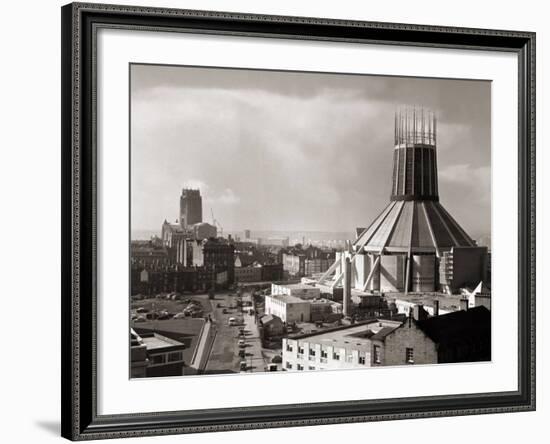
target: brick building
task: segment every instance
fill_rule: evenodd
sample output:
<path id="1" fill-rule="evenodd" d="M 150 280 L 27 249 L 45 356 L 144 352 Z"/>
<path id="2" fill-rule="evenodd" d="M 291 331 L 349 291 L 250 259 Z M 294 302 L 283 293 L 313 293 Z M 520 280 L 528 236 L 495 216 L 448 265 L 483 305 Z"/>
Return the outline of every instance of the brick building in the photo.
<path id="1" fill-rule="evenodd" d="M 315 370 L 422 364 L 487 361 L 491 359 L 491 330 L 490 312 L 483 306 L 419 320 L 411 316 L 403 322 L 390 320 L 373 320 L 310 334 L 299 335 L 283 339 L 283 368 L 287 370 Z"/>

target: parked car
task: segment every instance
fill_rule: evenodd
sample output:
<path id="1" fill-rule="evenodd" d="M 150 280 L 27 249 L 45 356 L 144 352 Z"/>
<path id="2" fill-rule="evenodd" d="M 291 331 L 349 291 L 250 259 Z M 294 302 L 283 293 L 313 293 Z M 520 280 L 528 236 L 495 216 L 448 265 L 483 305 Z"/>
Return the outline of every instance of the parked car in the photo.
<path id="1" fill-rule="evenodd" d="M 136 310 L 137 313 L 148 313 L 149 311 L 150 310 L 144 307 L 141 307 Z"/>
<path id="2" fill-rule="evenodd" d="M 138 316 L 134 321 L 136 323 L 146 322 L 147 321 L 146 317 L 141 315 L 142 316 Z"/>
<path id="3" fill-rule="evenodd" d="M 246 343 L 244 339 L 240 339 L 238 342 L 238 346 L 241 348 L 244 348 L 246 345 Z"/>
<path id="4" fill-rule="evenodd" d="M 228 312 L 229 311 L 225 308 L 223 308 L 222 311 L 223 314 L 227 314 Z"/>
<path id="5" fill-rule="evenodd" d="M 182 319 L 186 317 L 187 316 L 186 313 L 182 312 L 179 312 L 174 315 L 173 319 Z"/>
<path id="6" fill-rule="evenodd" d="M 230 317 L 228 321 L 228 325 L 230 326 L 234 326 L 238 324 L 235 323 L 237 322 L 235 318 L 234 317 Z"/>
<path id="7" fill-rule="evenodd" d="M 241 358 L 245 358 L 246 354 L 245 350 L 244 349 L 240 349 L 242 350 L 239 350 L 239 357 Z"/>

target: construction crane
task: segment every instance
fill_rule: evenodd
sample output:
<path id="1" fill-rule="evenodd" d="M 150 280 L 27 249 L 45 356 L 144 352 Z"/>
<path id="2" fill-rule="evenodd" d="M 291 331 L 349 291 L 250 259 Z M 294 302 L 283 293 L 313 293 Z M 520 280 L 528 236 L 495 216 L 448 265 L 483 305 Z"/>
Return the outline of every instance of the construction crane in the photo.
<path id="1" fill-rule="evenodd" d="M 223 228 L 220 223 L 216 220 L 214 216 L 213 209 L 211 208 L 210 207 L 212 219 L 212 225 L 216 226 L 219 229 L 220 233 L 220 237 L 223 237 Z"/>

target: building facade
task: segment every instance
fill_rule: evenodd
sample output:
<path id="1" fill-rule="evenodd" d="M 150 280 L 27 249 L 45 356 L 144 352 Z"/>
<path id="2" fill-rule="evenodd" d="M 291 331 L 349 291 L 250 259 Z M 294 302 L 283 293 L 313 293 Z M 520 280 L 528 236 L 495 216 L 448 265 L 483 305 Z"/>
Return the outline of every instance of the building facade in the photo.
<path id="1" fill-rule="evenodd" d="M 131 267 L 131 295 L 140 295 L 152 296 L 163 293 L 167 293 L 202 292 L 210 289 L 215 278 L 212 271 L 208 270 L 203 267 L 185 267 L 175 266 L 157 267 Z"/>
<path id="2" fill-rule="evenodd" d="M 290 338 L 283 339 L 283 369 L 290 371 L 365 368 L 376 366 L 393 365 L 430 364 L 437 362 L 437 352 L 435 343 L 412 322 L 408 324 L 389 320 L 372 320 L 364 323 L 346 326 L 319 333 L 308 334 Z"/>
<path id="3" fill-rule="evenodd" d="M 275 295 L 265 295 L 265 314 L 272 315 L 279 317 L 282 321 L 287 323 L 300 322 L 310 322 L 310 303 L 294 296 L 283 294 L 279 294 Z"/>
<path id="4" fill-rule="evenodd" d="M 261 269 L 261 280 L 265 282 L 279 281 L 283 280 L 284 276 L 283 265 L 282 263 L 278 263 L 274 264 L 262 264 Z"/>
<path id="5" fill-rule="evenodd" d="M 443 252 L 440 262 L 439 273 L 441 290 L 447 293 L 452 294 L 457 292 L 462 288 L 478 284 L 479 282 L 487 279 L 488 271 L 488 267 L 487 262 L 489 258 L 487 247 L 465 248 L 455 247 L 448 251 Z"/>
<path id="6" fill-rule="evenodd" d="M 217 238 L 217 227 L 208 223 L 204 222 L 200 222 L 195 224 L 190 227 L 190 230 L 192 234 L 193 239 L 198 240 L 202 240 L 212 238 Z"/>
<path id="7" fill-rule="evenodd" d="M 327 271 L 334 261 L 336 256 L 335 252 L 331 250 L 327 251 L 310 245 L 306 248 L 300 249 L 292 249 L 282 254 L 282 262 L 285 270 L 290 276 L 297 277 L 310 276 Z"/>
<path id="8" fill-rule="evenodd" d="M 260 282 L 262 279 L 262 266 L 254 266 L 236 267 L 234 268 L 235 280 L 236 283 L 243 282 Z"/>
<path id="9" fill-rule="evenodd" d="M 131 241 L 131 256 L 132 262 L 143 266 L 160 265 L 164 265 L 168 264 L 170 257 L 168 249 L 160 242 L 156 242 L 152 240 L 147 241 Z"/>
<path id="10" fill-rule="evenodd" d="M 235 250 L 233 244 L 222 238 L 211 238 L 201 241 L 194 241 L 192 245 L 193 251 L 193 265 L 206 268 L 204 269 L 211 272 L 218 272 L 227 271 L 227 281 L 229 285 L 233 284 L 235 280 Z"/>

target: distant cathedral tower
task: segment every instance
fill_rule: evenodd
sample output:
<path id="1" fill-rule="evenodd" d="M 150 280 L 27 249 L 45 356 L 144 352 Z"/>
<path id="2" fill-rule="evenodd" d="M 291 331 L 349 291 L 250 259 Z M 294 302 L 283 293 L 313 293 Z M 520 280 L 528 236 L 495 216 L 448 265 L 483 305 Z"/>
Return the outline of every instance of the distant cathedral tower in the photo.
<path id="1" fill-rule="evenodd" d="M 194 224 L 202 222 L 202 198 L 199 189 L 189 189 L 183 188 L 180 200 L 180 223 L 183 229 Z"/>

